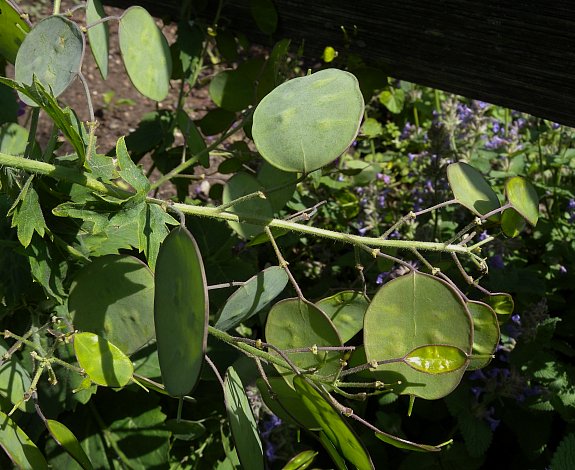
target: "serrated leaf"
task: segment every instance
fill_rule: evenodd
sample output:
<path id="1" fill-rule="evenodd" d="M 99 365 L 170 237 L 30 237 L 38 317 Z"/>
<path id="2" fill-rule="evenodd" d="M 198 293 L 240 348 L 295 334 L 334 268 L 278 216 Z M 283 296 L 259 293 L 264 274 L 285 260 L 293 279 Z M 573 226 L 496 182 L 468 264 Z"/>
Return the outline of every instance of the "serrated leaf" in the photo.
<path id="1" fill-rule="evenodd" d="M 139 193 L 148 191 L 150 186 L 148 178 L 144 174 L 142 168 L 139 168 L 132 160 L 127 150 L 124 137 L 123 136 L 118 139 L 116 146 L 116 156 L 118 160 L 118 164 L 120 169 L 119 174 L 121 178 L 129 184 Z"/>
<path id="2" fill-rule="evenodd" d="M 178 222 L 158 205 L 154 204 L 147 204 L 140 213 L 139 224 L 139 249 L 144 252 L 149 266 L 154 271 L 160 245 L 168 234 L 169 230 L 167 224 L 176 226 Z"/>
<path id="3" fill-rule="evenodd" d="M 59 422 L 51 419 L 49 419 L 45 422 L 50 433 L 59 445 L 63 447 L 70 456 L 80 464 L 83 469 L 90 470 L 93 468 L 91 463 L 75 436 L 66 426 Z"/>
<path id="4" fill-rule="evenodd" d="M 8 213 L 12 218 L 11 226 L 17 228 L 17 233 L 19 241 L 24 247 L 28 247 L 32 239 L 33 233 L 36 231 L 40 237 L 44 237 L 45 231 L 47 228 L 39 201 L 38 195 L 32 184 L 35 175 L 30 175 L 26 181 L 21 191 Z"/>
<path id="5" fill-rule="evenodd" d="M 23 470 L 48 470 L 48 465 L 43 455 L 36 446 L 18 425 L 7 415 L 0 411 L 0 445 L 7 454 L 11 461 L 19 468 Z"/>
<path id="6" fill-rule="evenodd" d="M 26 248 L 26 252 L 32 275 L 35 280 L 42 285 L 48 295 L 54 298 L 59 303 L 63 303 L 66 293 L 63 283 L 66 277 L 68 265 L 61 252 L 53 243 L 46 239 L 41 239 L 37 237 L 33 237 L 30 245 Z"/>
<path id="7" fill-rule="evenodd" d="M 104 22 L 88 29 L 87 33 L 91 50 L 101 75 L 104 80 L 107 78 L 108 72 L 109 38 L 109 27 L 108 22 Z M 88 0 L 86 6 L 86 22 L 88 26 L 107 16 L 106 15 L 100 0 Z"/>
<path id="8" fill-rule="evenodd" d="M 472 457 L 481 457 L 488 449 L 491 444 L 493 435 L 488 423 L 479 419 L 468 412 L 457 415 L 458 421 L 460 429 L 464 439 L 467 450 Z"/>
<path id="9" fill-rule="evenodd" d="M 94 383 L 105 386 L 114 387 L 123 387 L 131 380 L 133 373 L 133 366 L 131 361 L 120 349 L 103 338 L 93 333 L 84 332 L 74 334 L 74 349 L 79 365 L 86 373 Z"/>
<path id="10" fill-rule="evenodd" d="M 264 470 L 263 447 L 259 437 L 258 428 L 247 396 L 240 378 L 232 366 L 227 370 L 224 382 L 224 397 L 230 426 L 238 455 L 243 468 L 254 470 Z"/>

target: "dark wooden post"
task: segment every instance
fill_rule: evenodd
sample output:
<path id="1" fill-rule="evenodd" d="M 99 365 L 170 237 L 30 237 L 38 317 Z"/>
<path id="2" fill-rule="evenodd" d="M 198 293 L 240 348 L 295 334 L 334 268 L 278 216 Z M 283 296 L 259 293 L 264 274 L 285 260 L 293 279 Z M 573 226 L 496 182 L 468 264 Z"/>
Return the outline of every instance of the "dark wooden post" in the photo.
<path id="1" fill-rule="evenodd" d="M 571 0 L 437 0 L 433 1 L 415 0 L 346 1 L 342 0 L 275 0 L 280 20 L 275 39 L 286 37 L 305 40 L 307 54 L 319 55 L 324 47 L 329 45 L 340 50 L 345 46 L 341 26 L 348 31 L 357 31 L 349 51 L 359 55 L 368 63 L 381 67 L 391 76 L 526 112 L 567 125 L 575 126 L 575 6 Z M 249 10 L 249 0 L 229 0 L 225 5 L 223 13 L 236 28 L 258 41 L 270 40 L 257 34 Z M 159 16 L 178 15 L 180 1 L 176 0 L 146 1 L 108 0 L 116 5 L 141 4 Z"/>

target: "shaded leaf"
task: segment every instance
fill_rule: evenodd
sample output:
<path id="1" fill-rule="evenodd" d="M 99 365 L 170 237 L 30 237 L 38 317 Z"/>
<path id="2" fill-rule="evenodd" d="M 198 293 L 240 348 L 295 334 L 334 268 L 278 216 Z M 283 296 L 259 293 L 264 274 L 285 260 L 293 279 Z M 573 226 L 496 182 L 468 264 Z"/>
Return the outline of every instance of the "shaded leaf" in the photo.
<path id="1" fill-rule="evenodd" d="M 44 457 L 37 447 L 15 422 L 0 410 L 0 445 L 14 464 L 19 468 L 23 470 L 48 470 L 48 465 Z"/>
<path id="2" fill-rule="evenodd" d="M 321 300 L 315 303 L 331 320 L 339 333 L 343 343 L 347 342 L 360 331 L 363 329 L 363 322 L 365 313 L 369 305 L 368 299 L 361 292 L 351 291 L 343 291 Z"/>
<path id="3" fill-rule="evenodd" d="M 482 174 L 470 165 L 463 162 L 458 162 L 449 165 L 447 169 L 447 175 L 450 185 L 455 197 L 459 203 L 477 215 L 481 216 L 500 207 L 499 199 L 489 184 L 485 179 Z"/>
<path id="4" fill-rule="evenodd" d="M 4 354 L 6 354 L 9 348 L 6 342 L 0 338 L 0 366 L 0 395 L 9 399 L 12 404 L 17 405 L 20 410 L 31 413 L 34 412 L 34 405 L 32 400 L 24 401 L 25 395 L 31 384 L 31 378 L 28 372 L 22 365 L 17 357 L 13 356 L 4 360 Z"/>
<path id="5" fill-rule="evenodd" d="M 87 31 L 90 47 L 101 75 L 104 80 L 107 78 L 108 72 L 109 38 L 109 26 L 107 22 L 102 23 L 91 27 Z M 88 26 L 107 16 L 104 10 L 100 0 L 88 0 L 86 6 L 86 22 Z"/>
<path id="6" fill-rule="evenodd" d="M 500 335 L 499 327 L 497 317 L 493 309 L 484 303 L 473 301 L 468 301 L 467 306 L 473 318 L 474 332 L 472 355 L 467 370 L 475 370 L 486 366 L 491 361 L 491 357 L 474 357 L 474 355 L 489 356 L 495 353 L 499 341 Z"/>
<path id="7" fill-rule="evenodd" d="M 144 253 L 151 269 L 154 270 L 160 245 L 169 232 L 167 225 L 176 225 L 178 222 L 158 205 L 154 204 L 146 204 L 145 208 L 140 212 L 139 225 L 139 247 Z"/>
<path id="8" fill-rule="evenodd" d="M 93 468 L 91 463 L 75 436 L 66 426 L 55 420 L 47 419 L 46 424 L 50 433 L 57 443 L 65 449 L 67 453 L 73 457 L 81 466 L 84 470 L 89 470 Z"/>
<path id="9" fill-rule="evenodd" d="M 45 231 L 47 228 L 46 224 L 39 201 L 38 195 L 32 184 L 35 175 L 30 175 L 26 181 L 14 203 L 8 212 L 8 216 L 12 216 L 12 227 L 16 227 L 18 238 L 21 244 L 26 248 L 30 243 L 35 230 L 40 237 L 44 237 Z"/>

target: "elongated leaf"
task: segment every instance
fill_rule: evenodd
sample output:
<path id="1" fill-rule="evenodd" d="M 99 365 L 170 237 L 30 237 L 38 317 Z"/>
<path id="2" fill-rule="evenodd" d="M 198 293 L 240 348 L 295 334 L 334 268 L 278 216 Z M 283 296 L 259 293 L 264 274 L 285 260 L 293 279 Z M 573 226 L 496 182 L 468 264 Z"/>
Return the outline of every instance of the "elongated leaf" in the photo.
<path id="1" fill-rule="evenodd" d="M 308 302 L 295 297 L 277 302 L 269 312 L 265 329 L 265 333 L 267 341 L 280 349 L 285 350 L 300 348 L 310 348 L 310 352 L 299 352 L 287 353 L 287 355 L 294 364 L 303 369 L 317 369 L 317 374 L 328 376 L 337 373 L 340 367 L 341 352 L 335 351 L 319 351 L 315 353 L 311 352 L 312 346 L 342 346 L 341 340 L 334 326 L 327 316 L 319 308 Z M 279 373 L 284 375 L 289 384 L 292 380 L 293 372 L 277 367 Z"/>
<path id="2" fill-rule="evenodd" d="M 473 319 L 474 333 L 472 355 L 467 370 L 475 370 L 486 366 L 491 360 L 491 355 L 494 354 L 499 342 L 500 332 L 497 317 L 495 311 L 488 305 L 484 303 L 475 301 L 468 301 L 467 305 Z M 474 355 L 479 355 L 484 357 L 474 357 Z"/>
<path id="3" fill-rule="evenodd" d="M 348 341 L 360 331 L 363 327 L 363 322 L 365 313 L 369 305 L 369 302 L 362 293 L 355 291 L 343 291 L 316 302 L 317 306 L 331 319 L 344 343 Z"/>
<path id="4" fill-rule="evenodd" d="M 442 374 L 455 371 L 465 366 L 468 360 L 466 353 L 459 348 L 446 345 L 425 345 L 414 349 L 407 354 L 402 360 L 415 370 L 431 374 Z"/>
<path id="5" fill-rule="evenodd" d="M 88 29 L 88 35 L 90 47 L 101 75 L 104 80 L 107 78 L 108 72 L 109 38 L 109 26 L 107 22 L 103 22 Z M 107 16 L 104 10 L 100 0 L 88 0 L 86 6 L 86 21 L 88 25 L 92 24 L 101 19 Z"/>
<path id="6" fill-rule="evenodd" d="M 259 437 L 257 425 L 241 380 L 234 369 L 231 366 L 227 371 L 224 382 L 224 396 L 229 422 L 237 453 L 243 468 L 257 470 L 264 470 L 263 448 Z"/>
<path id="7" fill-rule="evenodd" d="M 272 0 L 250 0 L 250 7 L 251 13 L 259 29 L 266 34 L 273 34 L 277 28 L 278 16 L 276 9 Z"/>
<path id="8" fill-rule="evenodd" d="M 109 255 L 93 259 L 91 263 L 79 270 L 73 280 L 68 301 L 68 306 L 74 325 L 78 330 L 98 334 L 118 347 L 126 354 L 132 354 L 154 338 L 153 318 L 154 278 L 149 268 L 137 258 L 124 255 Z"/>
<path id="9" fill-rule="evenodd" d="M 424 452 L 436 452 L 441 450 L 439 447 L 431 445 L 420 444 L 414 443 L 404 439 L 391 435 L 387 433 L 375 433 L 376 437 L 385 442 L 397 448 L 415 451 Z"/>
<path id="10" fill-rule="evenodd" d="M 98 335 L 91 333 L 78 333 L 74 335 L 74 350 L 79 364 L 93 382 L 99 385 L 114 387 L 123 387 L 129 382 L 133 374 L 133 365 L 129 358 L 118 348 Z"/>
<path id="11" fill-rule="evenodd" d="M 342 154 L 354 140 L 358 132 L 364 109 L 363 98 L 356 78 L 350 73 L 335 69 L 327 69 L 315 73 L 309 76 L 297 78 L 284 83 L 267 95 L 259 104 L 254 114 L 252 133 L 257 149 L 269 163 L 284 171 L 307 173 L 328 164 Z"/>
<path id="12" fill-rule="evenodd" d="M 480 172 L 468 164 L 463 162 L 458 162 L 449 165 L 447 169 L 448 180 L 455 197 L 459 203 L 477 215 L 483 215 L 500 207 L 499 199 L 489 184 Z"/>
<path id="13" fill-rule="evenodd" d="M 66 426 L 59 422 L 54 420 L 48 419 L 46 422 L 49 432 L 59 445 L 63 447 L 69 455 L 73 457 L 81 466 L 84 470 L 90 470 L 93 468 L 91 463 L 75 436 Z"/>
<path id="14" fill-rule="evenodd" d="M 172 67 L 171 56 L 167 41 L 148 12 L 143 7 L 135 6 L 127 9 L 121 17 L 119 25 L 119 44 L 127 74 L 137 90 L 143 95 L 156 101 L 162 101 L 168 94 Z"/>
<path id="15" fill-rule="evenodd" d="M 309 430 L 319 430 L 321 427 L 315 418 L 306 409 L 301 406 L 301 399 L 299 394 L 292 388 L 287 383 L 282 377 L 269 377 L 268 381 L 272 388 L 270 392 L 267 385 L 263 379 L 258 379 L 256 382 L 262 396 L 263 401 L 270 410 L 283 421 L 290 422 Z"/>
<path id="16" fill-rule="evenodd" d="M 44 457 L 37 447 L 15 422 L 0 410 L 0 445 L 14 464 L 19 468 L 23 470 L 48 470 L 48 465 Z"/>
<path id="17" fill-rule="evenodd" d="M 164 240 L 160 248 L 156 264 L 154 310 L 154 320 L 159 360 L 163 383 L 168 393 L 174 396 L 181 396 L 189 394 L 197 382 L 200 374 L 207 345 L 208 303 L 206 280 L 202 258 L 195 240 L 185 227 L 175 227 Z"/>
<path id="18" fill-rule="evenodd" d="M 7 359 L 3 359 L 4 354 L 6 354 L 9 348 L 5 341 L 0 338 L 0 361 L 4 362 L 0 367 L 0 395 L 9 399 L 12 404 L 17 405 L 20 410 L 30 413 L 34 411 L 34 405 L 32 400 L 24 401 L 25 394 L 28 390 L 31 384 L 31 378 L 28 372 L 21 364 L 17 357 L 13 356 Z"/>
<path id="19" fill-rule="evenodd" d="M 283 470 L 304 470 L 308 468 L 313 462 L 318 453 L 312 450 L 307 450 L 301 452 L 290 459 L 282 469 Z"/>
<path id="20" fill-rule="evenodd" d="M 388 282 L 376 293 L 365 315 L 364 324 L 364 342 L 367 361 L 380 361 L 403 357 L 416 348 L 431 344 L 442 344 L 459 348 L 467 354 L 471 354 L 472 344 L 472 321 L 469 313 L 459 294 L 446 283 L 432 276 L 417 272 L 413 272 Z M 385 383 L 402 382 L 393 389 L 396 393 L 413 395 L 427 399 L 441 398 L 451 392 L 458 384 L 465 370 L 464 367 L 438 376 L 415 370 L 406 364 L 400 362 L 381 365 L 373 374 Z"/>
<path id="21" fill-rule="evenodd" d="M 539 198 L 535 189 L 531 183 L 522 177 L 516 176 L 506 181 L 505 188 L 506 195 L 508 200 L 516 211 L 524 217 L 529 224 L 535 226 L 537 223 L 539 211 Z"/>
<path id="22" fill-rule="evenodd" d="M 283 291 L 288 281 L 288 277 L 284 269 L 278 266 L 272 266 L 262 271 L 247 281 L 230 296 L 224 305 L 217 321 L 215 327 L 222 330 L 228 330 L 236 326 L 240 323 L 250 318 L 267 305 Z"/>
<path id="23" fill-rule="evenodd" d="M 359 470 L 367 470 L 375 468 L 367 451 L 354 432 L 341 415 L 333 406 L 329 401 L 325 392 L 321 391 L 309 383 L 301 376 L 296 376 L 293 381 L 296 391 L 301 395 L 302 403 L 318 422 L 329 441 L 332 443 L 336 450 Z"/>
<path id="24" fill-rule="evenodd" d="M 20 47 L 15 63 L 15 80 L 31 86 L 34 76 L 57 97 L 68 87 L 79 72 L 84 52 L 84 37 L 77 24 L 62 16 L 57 15 L 48 17 L 40 21 L 26 36 Z M 20 99 L 30 106 L 36 106 L 40 104 L 20 92 Z"/>
<path id="25" fill-rule="evenodd" d="M 30 29 L 29 23 L 21 15 L 21 11 L 15 4 L 10 1 L 4 0 L 0 0 L 0 57 L 4 57 L 8 62 L 13 63 L 15 62 L 18 50 Z"/>

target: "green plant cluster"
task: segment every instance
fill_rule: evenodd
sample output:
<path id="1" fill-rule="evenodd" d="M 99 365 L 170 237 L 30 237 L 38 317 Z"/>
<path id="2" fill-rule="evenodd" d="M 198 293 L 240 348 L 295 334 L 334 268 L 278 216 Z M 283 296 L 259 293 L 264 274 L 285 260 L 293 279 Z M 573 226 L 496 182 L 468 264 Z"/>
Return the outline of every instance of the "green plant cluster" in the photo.
<path id="1" fill-rule="evenodd" d="M 131 7 L 118 17 L 109 17 L 98 0 L 62 15 L 54 1 L 54 14 L 30 26 L 11 1 L 0 0 L 0 56 L 15 65 L 14 78 L 0 78 L 0 309 L 4 339 L 0 341 L 0 466 L 24 468 L 188 468 L 192 469 L 417 468 L 483 468 L 487 466 L 571 468 L 573 449 L 572 286 L 575 203 L 573 191 L 573 131 L 541 120 L 390 79 L 353 57 L 331 51 L 323 57 L 330 66 L 305 73 L 289 40 L 278 41 L 265 57 L 252 57 L 247 41 L 224 21 L 223 1 L 215 11 L 185 1 L 176 41 L 170 45 L 145 8 Z M 117 21 L 121 55 L 127 76 L 142 95 L 161 103 L 175 86 L 179 94 L 176 107 L 141 116 L 137 129 L 108 149 L 99 149 L 97 124 L 81 67 L 85 53 L 93 53 L 104 80 L 107 76 L 110 21 Z M 83 122 L 57 98 L 75 79 L 84 82 L 90 121 Z M 273 35 L 278 19 L 272 0 L 251 0 L 251 13 L 262 33 Z M 192 119 L 186 100 L 205 87 L 214 106 L 200 119 Z M 46 145 L 35 142 L 39 119 L 52 121 L 53 133 Z M 206 76 L 206 67 L 218 57 L 227 65 Z M 152 167 L 141 166 L 143 156 L 151 155 Z M 19 110 L 23 108 L 29 124 L 23 127 Z"/>

